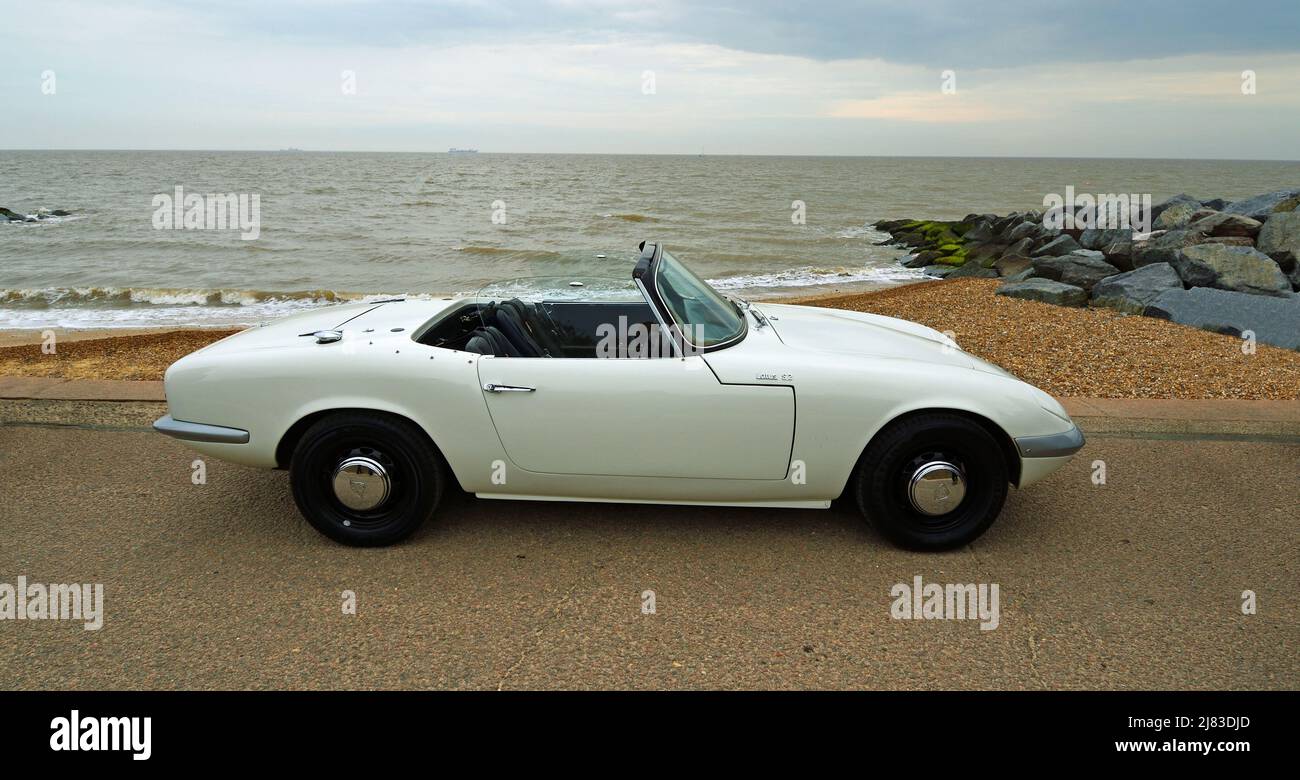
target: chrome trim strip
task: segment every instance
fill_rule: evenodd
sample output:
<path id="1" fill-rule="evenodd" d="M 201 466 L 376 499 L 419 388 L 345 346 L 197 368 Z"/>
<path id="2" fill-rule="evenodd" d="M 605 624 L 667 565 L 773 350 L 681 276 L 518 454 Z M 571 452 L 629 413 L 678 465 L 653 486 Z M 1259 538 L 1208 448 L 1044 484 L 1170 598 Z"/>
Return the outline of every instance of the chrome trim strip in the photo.
<path id="1" fill-rule="evenodd" d="M 241 429 L 174 420 L 170 415 L 165 415 L 153 423 L 153 428 L 160 433 L 185 441 L 238 444 L 246 444 L 249 440 L 249 432 Z"/>
<path id="2" fill-rule="evenodd" d="M 1022 458 L 1036 458 L 1059 457 L 1071 455 L 1079 451 L 1085 444 L 1084 436 L 1076 425 L 1068 431 L 1056 434 L 1016 438 L 1015 442 Z"/>

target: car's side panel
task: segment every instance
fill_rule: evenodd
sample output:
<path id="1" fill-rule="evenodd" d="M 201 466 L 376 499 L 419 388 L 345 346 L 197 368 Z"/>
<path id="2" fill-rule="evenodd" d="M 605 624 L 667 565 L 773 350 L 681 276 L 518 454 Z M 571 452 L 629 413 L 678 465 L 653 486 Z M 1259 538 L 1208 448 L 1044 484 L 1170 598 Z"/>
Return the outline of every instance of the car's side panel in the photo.
<path id="1" fill-rule="evenodd" d="M 479 361 L 479 380 L 485 385 L 527 386 L 531 391 L 484 392 L 496 430 L 513 464 L 536 473 L 698 479 L 782 480 L 786 477 L 794 428 L 794 400 L 791 388 L 721 384 L 699 355 L 685 358 L 621 359 L 559 359 L 488 357 Z"/>

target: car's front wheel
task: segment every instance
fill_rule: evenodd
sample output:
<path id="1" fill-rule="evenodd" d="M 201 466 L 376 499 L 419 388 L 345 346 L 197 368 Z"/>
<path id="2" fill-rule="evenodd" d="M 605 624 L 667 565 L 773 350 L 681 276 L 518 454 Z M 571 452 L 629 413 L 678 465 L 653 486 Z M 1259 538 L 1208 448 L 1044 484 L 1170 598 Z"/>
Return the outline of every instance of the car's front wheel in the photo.
<path id="1" fill-rule="evenodd" d="M 965 545 L 980 536 L 996 519 L 1006 498 L 1009 471 L 997 441 L 978 423 L 960 415 L 930 412 L 887 425 L 871 442 L 863 454 L 856 477 L 856 492 L 860 509 L 874 528 L 895 544 L 912 549 L 939 550 Z"/>
<path id="2" fill-rule="evenodd" d="M 301 513 L 314 528 L 335 541 L 354 546 L 379 546 L 391 544 L 406 538 L 432 515 L 440 499 L 444 478 L 441 457 L 420 430 L 406 420 L 378 413 L 342 412 L 318 420 L 304 433 L 293 453 L 290 470 L 294 499 Z"/>

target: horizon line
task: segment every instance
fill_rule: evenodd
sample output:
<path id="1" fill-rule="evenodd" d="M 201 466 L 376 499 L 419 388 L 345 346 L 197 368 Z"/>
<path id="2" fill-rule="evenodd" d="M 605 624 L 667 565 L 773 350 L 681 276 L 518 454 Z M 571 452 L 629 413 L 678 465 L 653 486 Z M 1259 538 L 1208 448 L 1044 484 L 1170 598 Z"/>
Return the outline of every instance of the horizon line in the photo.
<path id="1" fill-rule="evenodd" d="M 1093 160 L 1191 162 L 1276 162 L 1289 163 L 1300 162 L 1300 158 L 1152 157 L 1081 155 L 1065 156 L 997 154 L 962 155 L 946 154 L 810 154 L 647 152 L 548 152 L 526 151 L 488 151 L 476 150 L 474 154 L 491 155 L 585 156 L 729 157 L 815 158 L 932 159 Z M 0 153 L 23 152 L 169 152 L 272 154 L 382 154 L 449 155 L 449 151 L 307 149 L 296 148 L 260 149 L 182 148 L 125 148 L 62 147 L 58 148 L 22 148 L 0 149 Z"/>

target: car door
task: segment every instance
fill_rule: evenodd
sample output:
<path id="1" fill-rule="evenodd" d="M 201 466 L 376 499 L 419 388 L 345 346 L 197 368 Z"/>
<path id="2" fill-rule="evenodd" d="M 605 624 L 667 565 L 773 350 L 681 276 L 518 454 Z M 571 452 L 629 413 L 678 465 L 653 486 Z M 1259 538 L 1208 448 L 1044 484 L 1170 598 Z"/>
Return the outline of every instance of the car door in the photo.
<path id="1" fill-rule="evenodd" d="M 516 466 L 532 472 L 574 475 L 642 476 L 672 478 L 777 480 L 786 478 L 794 430 L 794 395 L 791 387 L 722 384 L 699 355 L 682 358 L 623 359 L 483 357 L 478 362 L 479 377 L 491 419 L 507 455 Z"/>

